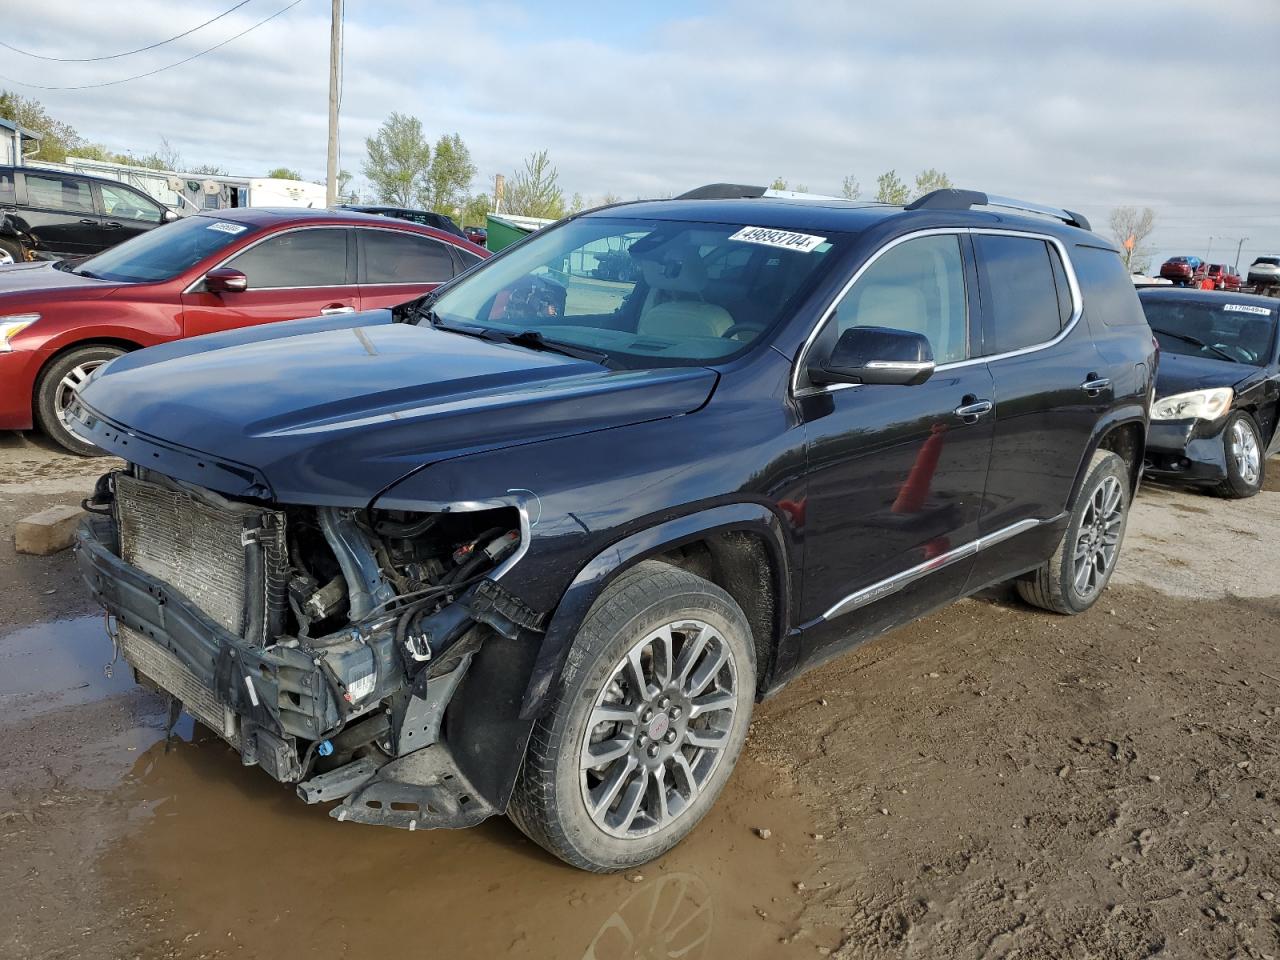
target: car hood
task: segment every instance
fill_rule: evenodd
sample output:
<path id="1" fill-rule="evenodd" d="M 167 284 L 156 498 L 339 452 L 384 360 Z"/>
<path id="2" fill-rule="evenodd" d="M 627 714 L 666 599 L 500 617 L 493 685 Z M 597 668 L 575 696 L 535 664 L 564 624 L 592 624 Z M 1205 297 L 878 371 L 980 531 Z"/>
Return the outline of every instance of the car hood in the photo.
<path id="1" fill-rule="evenodd" d="M 84 411 L 75 429 L 97 444 L 125 458 L 230 495 L 268 497 L 282 503 L 364 506 L 380 491 L 421 465 L 480 451 L 686 414 L 706 404 L 717 380 L 716 371 L 700 367 L 614 372 L 596 363 L 420 326 L 392 323 L 390 311 L 273 324 L 170 343 L 124 356 L 101 368 L 80 393 Z"/>
<path id="2" fill-rule="evenodd" d="M 0 266 L 0 304 L 10 295 L 27 295 L 48 292 L 64 297 L 70 295 L 96 298 L 105 296 L 119 288 L 122 284 L 93 279 L 55 268 L 54 261 L 35 261 Z M 24 301 L 31 298 L 24 296 Z"/>
<path id="3" fill-rule="evenodd" d="M 1262 369 L 1249 364 L 1163 352 L 1158 365 L 1156 392 L 1157 399 L 1190 391 L 1220 387 L 1236 387 L 1243 382 L 1259 375 Z"/>

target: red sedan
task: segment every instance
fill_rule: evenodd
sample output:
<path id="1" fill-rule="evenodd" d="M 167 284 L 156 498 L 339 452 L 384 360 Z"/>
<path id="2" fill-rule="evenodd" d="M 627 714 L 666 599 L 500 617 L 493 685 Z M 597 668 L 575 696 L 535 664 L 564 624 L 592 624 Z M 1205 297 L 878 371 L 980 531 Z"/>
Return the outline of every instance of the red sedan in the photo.
<path id="1" fill-rule="evenodd" d="M 152 230 L 87 260 L 23 263 L 0 267 L 0 429 L 25 430 L 37 425 L 64 448 L 88 455 L 97 451 L 68 431 L 62 418 L 75 391 L 94 369 L 128 350 L 242 326 L 393 306 L 414 299 L 490 254 L 484 249 L 438 229 L 376 216 L 324 210 L 247 208 L 204 212 Z"/>

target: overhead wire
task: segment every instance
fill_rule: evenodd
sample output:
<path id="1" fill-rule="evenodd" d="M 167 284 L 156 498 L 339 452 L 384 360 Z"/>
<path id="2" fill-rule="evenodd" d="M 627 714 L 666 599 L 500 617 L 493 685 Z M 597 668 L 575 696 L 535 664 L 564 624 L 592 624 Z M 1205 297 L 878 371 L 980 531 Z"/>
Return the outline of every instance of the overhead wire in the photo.
<path id="1" fill-rule="evenodd" d="M 187 36 L 198 31 L 248 4 L 251 0 L 243 0 L 214 17 L 200 24 L 174 36 L 142 47 L 120 53 L 96 57 L 78 58 L 53 57 L 22 49 L 10 43 L 0 40 L 0 46 L 25 56 L 49 62 L 68 63 L 84 63 L 99 62 L 116 59 L 151 50 Z"/>
<path id="2" fill-rule="evenodd" d="M 303 0 L 294 0 L 288 5 L 237 34 L 183 59 L 149 71 L 124 78 L 96 83 L 63 86 L 34 84 L 0 74 L 0 80 L 29 88 L 50 91 L 69 91 L 100 88 L 113 86 L 152 76 L 185 64 L 217 50 L 235 41 L 280 16 L 299 4 Z"/>

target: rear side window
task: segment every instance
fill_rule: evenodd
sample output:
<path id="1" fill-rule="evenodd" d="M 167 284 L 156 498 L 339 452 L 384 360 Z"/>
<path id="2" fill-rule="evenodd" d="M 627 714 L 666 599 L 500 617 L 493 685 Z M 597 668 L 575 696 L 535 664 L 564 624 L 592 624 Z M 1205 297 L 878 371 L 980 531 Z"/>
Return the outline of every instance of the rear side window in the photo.
<path id="1" fill-rule="evenodd" d="M 242 272 L 247 276 L 250 289 L 292 288 L 342 286 L 347 285 L 347 245 L 346 230 L 335 228 L 289 231 L 270 237 L 231 260 L 227 265 Z"/>
<path id="2" fill-rule="evenodd" d="M 1000 354 L 1047 342 L 1056 337 L 1072 315 L 1072 299 L 1065 271 L 1055 247 L 1042 239 L 1012 236 L 978 234 L 973 237 L 987 283 L 988 321 L 983 340 L 985 355 Z"/>
<path id="3" fill-rule="evenodd" d="M 32 207 L 77 213 L 94 214 L 95 211 L 89 182 L 70 177 L 65 177 L 27 172 L 25 178 L 28 205 Z"/>
<path id="4" fill-rule="evenodd" d="M 0 169 L 0 204 L 7 204 L 12 205 L 16 203 L 16 194 L 14 172 L 10 169 Z"/>
<path id="5" fill-rule="evenodd" d="M 431 238 L 388 230 L 360 230 L 362 241 L 362 282 L 367 284 L 434 283 L 451 279 L 454 274 L 454 262 L 444 244 Z"/>
<path id="6" fill-rule="evenodd" d="M 1072 260 L 1080 286 L 1086 312 L 1093 321 L 1100 319 L 1107 326 L 1128 326 L 1145 325 L 1147 321 L 1133 284 L 1118 253 L 1114 251 L 1095 247 L 1077 246 L 1072 253 Z"/>

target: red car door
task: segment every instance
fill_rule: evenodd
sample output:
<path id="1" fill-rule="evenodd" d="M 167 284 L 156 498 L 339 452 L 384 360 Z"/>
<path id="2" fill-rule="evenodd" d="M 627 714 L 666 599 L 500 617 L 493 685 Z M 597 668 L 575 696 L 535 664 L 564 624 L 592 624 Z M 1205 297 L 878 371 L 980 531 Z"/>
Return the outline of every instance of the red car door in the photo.
<path id="1" fill-rule="evenodd" d="M 455 262 L 448 244 L 427 235 L 385 228 L 363 227 L 354 231 L 359 239 L 360 289 L 361 310 L 375 309 L 395 306 L 420 296 L 453 277 L 456 271 Z"/>
<path id="2" fill-rule="evenodd" d="M 348 227 L 331 225 L 287 229 L 267 236 L 218 265 L 241 271 L 247 278 L 247 288 L 240 292 L 210 292 L 200 280 L 183 293 L 184 336 L 194 336 L 237 327 L 312 317 L 323 314 L 356 311 L 358 304 L 358 288 L 354 281 L 354 240 Z"/>

